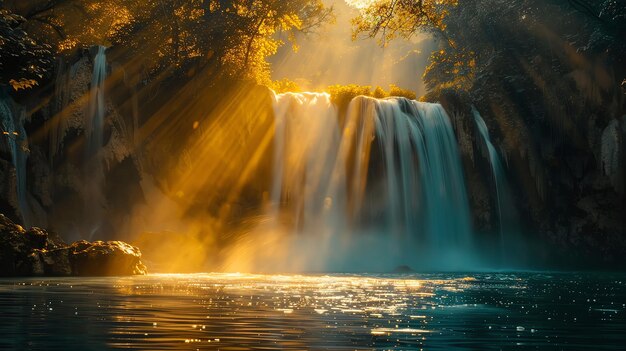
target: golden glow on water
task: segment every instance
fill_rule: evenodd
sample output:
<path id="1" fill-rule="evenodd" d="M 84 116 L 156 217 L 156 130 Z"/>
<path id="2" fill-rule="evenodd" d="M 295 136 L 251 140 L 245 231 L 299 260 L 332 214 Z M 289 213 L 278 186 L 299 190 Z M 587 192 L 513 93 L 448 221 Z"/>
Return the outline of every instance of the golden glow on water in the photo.
<path id="1" fill-rule="evenodd" d="M 339 346 L 338 341 L 323 340 L 326 333 L 364 333 L 384 340 L 396 338 L 410 338 L 422 344 L 426 335 L 434 330 L 428 326 L 428 317 L 417 320 L 404 316 L 409 308 L 431 309 L 437 307 L 430 299 L 436 286 L 463 283 L 458 279 L 428 280 L 395 277 L 336 275 L 253 274 L 243 273 L 208 273 L 204 274 L 152 274 L 144 277 L 122 278 L 116 281 L 115 288 L 121 296 L 152 296 L 149 302 L 128 305 L 135 318 L 148 321 L 152 326 L 151 331 L 145 335 L 146 341 L 158 339 L 160 343 L 191 344 L 206 347 L 210 343 L 221 349 L 232 347 L 242 350 L 254 349 L 254 340 L 272 340 L 278 344 L 270 349 L 303 349 L 320 342 L 335 347 Z M 118 317 L 119 322 L 128 322 L 124 329 L 116 331 L 120 336 L 141 334 L 146 327 L 142 326 L 133 327 L 131 320 Z M 415 305 L 416 301 L 423 301 L 424 306 Z M 182 318 L 190 322 L 181 323 Z"/>
<path id="2" fill-rule="evenodd" d="M 535 274 L 531 273 L 509 274 L 488 273 L 465 276 L 461 274 L 369 275 L 316 275 L 213 273 L 209 274 L 156 274 L 145 276 L 114 278 L 0 279 L 0 309 L 3 313 L 0 323 L 0 349 L 43 349 L 56 351 L 91 349 L 188 350 L 302 350 L 391 350 L 452 350 L 462 344 L 492 346 L 497 349 L 511 349 L 522 341 L 539 349 L 550 349 L 565 343 L 575 350 L 577 346 L 604 343 L 620 350 L 624 337 L 614 331 L 623 329 L 624 297 L 626 293 L 623 276 L 609 277 Z M 27 348 L 20 340 L 28 340 Z"/>
<path id="3" fill-rule="evenodd" d="M 463 278 L 449 279 L 432 279 L 426 280 L 389 277 L 334 275 L 249 274 L 245 273 L 210 273 L 208 274 L 152 274 L 144 279 L 160 282 L 154 287 L 146 286 L 147 292 L 152 293 L 154 288 L 160 289 L 164 286 L 172 286 L 176 292 L 179 287 L 192 294 L 195 290 L 206 291 L 216 291 L 234 296 L 241 295 L 274 293 L 278 295 L 272 303 L 265 302 L 261 304 L 265 307 L 284 314 L 313 312 L 320 315 L 328 313 L 359 314 L 375 318 L 397 313 L 406 308 L 408 299 L 422 299 L 426 301 L 435 296 L 435 289 L 445 289 L 455 285 L 457 292 L 465 287 Z M 121 279 L 116 286 L 120 293 L 130 295 L 147 293 L 144 289 L 139 289 L 133 284 L 127 284 L 125 279 Z M 251 301 L 245 300 L 240 301 L 232 300 L 233 306 L 245 307 L 251 305 Z M 411 319 L 426 319 L 426 316 L 418 316 L 410 315 Z"/>
<path id="4" fill-rule="evenodd" d="M 372 335 L 388 335 L 396 333 L 406 333 L 415 335 L 416 334 L 422 334 L 429 333 L 432 331 L 422 329 L 404 328 L 376 328 L 371 331 Z"/>

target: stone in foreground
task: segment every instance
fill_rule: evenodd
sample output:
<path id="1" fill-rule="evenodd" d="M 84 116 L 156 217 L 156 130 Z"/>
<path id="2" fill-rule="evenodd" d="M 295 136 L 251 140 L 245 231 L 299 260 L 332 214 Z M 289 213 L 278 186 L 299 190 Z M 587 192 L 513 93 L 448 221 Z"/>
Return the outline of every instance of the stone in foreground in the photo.
<path id="1" fill-rule="evenodd" d="M 138 248 L 121 241 L 107 241 L 109 242 L 97 241 L 92 243 L 85 241 L 79 241 L 70 246 L 71 253 L 70 258 L 72 265 L 74 275 L 142 275 L 147 273 L 146 268 L 141 261 L 141 253 Z"/>
<path id="2" fill-rule="evenodd" d="M 128 275 L 142 275 L 147 273 L 147 269 L 141 261 L 141 253 L 138 248 L 121 241 L 97 242 L 78 241 L 68 246 L 57 236 L 39 228 L 32 228 L 27 231 L 0 213 L 0 276 L 105 276 Z"/>

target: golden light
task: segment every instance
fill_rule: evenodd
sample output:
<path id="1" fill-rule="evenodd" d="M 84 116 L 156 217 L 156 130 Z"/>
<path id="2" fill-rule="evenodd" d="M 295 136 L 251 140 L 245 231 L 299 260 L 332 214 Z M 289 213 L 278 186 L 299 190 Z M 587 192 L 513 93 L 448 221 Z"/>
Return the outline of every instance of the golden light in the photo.
<path id="1" fill-rule="evenodd" d="M 365 8 L 371 4 L 372 3 L 376 1 L 377 0 L 345 0 L 346 3 L 351 6 L 356 8 L 361 9 Z"/>

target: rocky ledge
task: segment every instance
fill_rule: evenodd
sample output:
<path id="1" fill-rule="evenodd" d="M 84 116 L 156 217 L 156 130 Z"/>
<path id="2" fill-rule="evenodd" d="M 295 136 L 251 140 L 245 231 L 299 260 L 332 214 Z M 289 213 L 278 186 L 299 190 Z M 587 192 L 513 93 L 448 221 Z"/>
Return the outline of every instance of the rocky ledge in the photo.
<path id="1" fill-rule="evenodd" d="M 26 230 L 21 226 L 14 223 L 4 215 L 0 214 L 0 276 L 105 276 L 128 275 L 142 275 L 147 273 L 146 267 L 141 261 L 141 253 L 138 248 L 120 241 L 96 242 L 79 241 L 69 245 L 56 235 L 36 227 Z"/>

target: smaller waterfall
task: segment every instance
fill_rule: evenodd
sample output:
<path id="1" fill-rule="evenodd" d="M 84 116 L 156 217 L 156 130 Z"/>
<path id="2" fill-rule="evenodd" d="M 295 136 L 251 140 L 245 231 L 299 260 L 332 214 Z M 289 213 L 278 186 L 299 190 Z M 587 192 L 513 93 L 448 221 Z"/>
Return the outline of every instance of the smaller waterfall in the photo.
<path id="1" fill-rule="evenodd" d="M 496 203 L 498 215 L 500 242 L 500 265 L 515 265 L 524 263 L 524 254 L 526 245 L 519 232 L 517 220 L 517 216 L 501 159 L 496 149 L 491 140 L 488 128 L 480 113 L 472 106 L 472 112 L 477 129 L 483 142 L 483 150 L 490 163 L 496 198 Z"/>
<path id="2" fill-rule="evenodd" d="M 89 101 L 85 123 L 85 163 L 84 186 L 85 192 L 84 197 L 86 204 L 86 218 L 89 228 L 87 228 L 88 234 L 88 238 L 91 240 L 100 228 L 102 219 L 102 211 L 104 204 L 103 186 L 104 180 L 103 158 L 102 156 L 104 121 L 106 112 L 105 105 L 105 83 L 107 71 L 106 48 L 102 46 L 99 46 L 93 62 L 93 71 L 89 95 Z"/>
<path id="3" fill-rule="evenodd" d="M 500 161 L 500 158 L 494 146 L 491 141 L 489 131 L 485 122 L 480 114 L 473 105 L 472 107 L 472 112 L 477 129 L 479 132 L 486 148 L 491 167 L 491 169 L 495 186 L 496 196 L 500 229 L 500 234 L 502 235 L 503 229 L 502 202 L 501 198 L 503 181 L 504 178 L 502 165 Z"/>
<path id="4" fill-rule="evenodd" d="M 612 119 L 602 133 L 601 142 L 601 168 L 605 175 L 607 175 L 611 180 L 611 182 L 616 189 L 619 189 L 622 181 L 620 169 L 622 143 L 624 142 L 620 134 L 620 130 L 619 121 L 616 119 Z"/>
<path id="5" fill-rule="evenodd" d="M 98 155 L 103 143 L 103 132 L 105 113 L 105 102 L 104 87 L 106 76 L 107 63 L 106 62 L 106 48 L 99 45 L 97 53 L 94 59 L 92 81 L 91 79 L 90 98 L 85 126 L 86 136 L 86 148 L 88 157 L 92 157 Z"/>
<path id="6" fill-rule="evenodd" d="M 25 117 L 25 111 L 21 110 L 19 114 L 13 113 L 12 102 L 5 92 L 0 91 L 0 119 L 2 126 L 2 137 L 6 138 L 12 158 L 12 162 L 15 169 L 16 179 L 16 189 L 18 210 L 26 227 L 31 226 L 31 211 L 27 199 L 27 170 L 28 146 L 28 140 L 26 132 L 23 125 Z"/>

